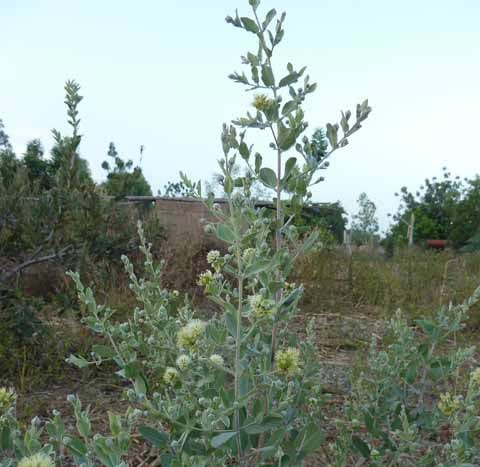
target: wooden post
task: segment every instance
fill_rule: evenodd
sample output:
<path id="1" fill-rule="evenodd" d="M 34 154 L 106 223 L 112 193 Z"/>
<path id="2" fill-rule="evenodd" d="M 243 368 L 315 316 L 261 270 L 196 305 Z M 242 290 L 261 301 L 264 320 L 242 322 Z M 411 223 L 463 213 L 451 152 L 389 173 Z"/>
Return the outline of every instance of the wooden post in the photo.
<path id="1" fill-rule="evenodd" d="M 408 224 L 408 229 L 407 233 L 408 239 L 408 245 L 410 249 L 413 245 L 413 238 L 414 230 L 415 216 L 413 212 L 411 214 L 410 221 Z"/>
<path id="2" fill-rule="evenodd" d="M 345 248 L 348 257 L 352 256 L 351 241 L 351 230 L 345 229 L 344 231 L 343 240 L 343 244 Z"/>

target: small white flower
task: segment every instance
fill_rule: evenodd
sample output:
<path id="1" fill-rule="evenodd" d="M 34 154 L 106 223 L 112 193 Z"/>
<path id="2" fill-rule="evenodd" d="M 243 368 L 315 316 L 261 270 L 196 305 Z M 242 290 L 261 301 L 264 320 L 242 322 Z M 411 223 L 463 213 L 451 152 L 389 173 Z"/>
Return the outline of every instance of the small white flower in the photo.
<path id="1" fill-rule="evenodd" d="M 217 250 L 211 250 L 207 255 L 207 263 L 210 264 L 215 264 L 218 260 L 220 256 L 220 252 Z"/>
<path id="2" fill-rule="evenodd" d="M 204 333 L 206 328 L 206 323 L 198 319 L 193 319 L 178 331 L 177 336 L 177 342 L 180 348 L 185 348 L 191 350 L 195 348 L 199 340 Z"/>
<path id="3" fill-rule="evenodd" d="M 164 374 L 163 378 L 165 382 L 169 385 L 171 385 L 175 383 L 178 378 L 178 372 L 175 368 L 171 367 L 167 367 Z"/>
<path id="4" fill-rule="evenodd" d="M 1 387 L 0 390 L 0 412 L 5 411 L 11 407 L 14 403 L 16 399 L 16 394 L 14 390 L 9 388 Z"/>
<path id="5" fill-rule="evenodd" d="M 176 364 L 179 369 L 183 371 L 184 370 L 188 367 L 191 362 L 191 358 L 187 355 L 183 354 L 179 356 L 176 361 Z"/>
<path id="6" fill-rule="evenodd" d="M 217 354 L 212 354 L 210 357 L 210 361 L 214 364 L 218 366 L 223 366 L 224 364 L 224 360 L 222 356 Z"/>
<path id="7" fill-rule="evenodd" d="M 55 467 L 55 465 L 50 457 L 42 453 L 38 453 L 31 456 L 22 458 L 18 464 L 18 467 Z"/>
<path id="8" fill-rule="evenodd" d="M 254 259 L 256 254 L 256 250 L 253 248 L 248 248 L 243 251 L 243 255 L 242 256 L 244 261 L 248 263 L 252 262 Z"/>

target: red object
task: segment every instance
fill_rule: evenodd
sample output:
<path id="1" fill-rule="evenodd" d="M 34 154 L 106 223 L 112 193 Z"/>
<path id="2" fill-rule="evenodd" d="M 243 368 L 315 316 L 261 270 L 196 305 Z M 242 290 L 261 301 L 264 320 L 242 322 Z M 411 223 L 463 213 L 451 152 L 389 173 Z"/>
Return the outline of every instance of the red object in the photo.
<path id="1" fill-rule="evenodd" d="M 445 249 L 446 245 L 446 240 L 432 239 L 431 240 L 427 240 L 427 246 L 431 248 L 442 250 Z"/>

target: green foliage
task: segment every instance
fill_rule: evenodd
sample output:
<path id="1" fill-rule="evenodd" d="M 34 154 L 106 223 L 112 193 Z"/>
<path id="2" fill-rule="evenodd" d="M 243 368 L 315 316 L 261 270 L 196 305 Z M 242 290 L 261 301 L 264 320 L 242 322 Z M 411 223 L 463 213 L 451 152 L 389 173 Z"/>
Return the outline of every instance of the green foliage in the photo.
<path id="1" fill-rule="evenodd" d="M 2 119 L 0 119 L 0 150 L 5 151 L 3 150 L 10 149 L 10 147 L 9 138 L 5 131 L 5 127 Z"/>
<path id="2" fill-rule="evenodd" d="M 169 181 L 164 187 L 164 191 L 163 196 L 168 197 L 187 197 L 191 194 L 189 189 L 185 185 L 182 181 L 174 182 Z M 161 195 L 160 190 L 159 191 L 159 195 Z"/>
<path id="3" fill-rule="evenodd" d="M 133 167 L 133 161 L 129 160 L 125 161 L 120 158 L 113 142 L 109 144 L 108 157 L 113 159 L 114 165 L 111 167 L 107 160 L 102 163 L 102 168 L 107 171 L 107 181 L 102 185 L 108 195 L 120 199 L 126 196 L 152 196 L 151 188 L 144 176 L 140 167 Z"/>
<path id="4" fill-rule="evenodd" d="M 343 234 L 346 224 L 346 212 L 340 202 L 330 203 L 306 204 L 300 214 L 295 217 L 294 221 L 294 225 L 298 227 L 300 232 L 308 232 L 313 228 L 322 229 L 325 233 L 326 237 L 330 237 L 328 244 L 338 243 L 339 245 L 343 240 Z"/>
<path id="5" fill-rule="evenodd" d="M 140 408 L 145 423 L 138 430 L 157 450 L 161 465 L 181 466 L 268 465 L 299 466 L 325 439 L 321 419 L 323 400 L 318 359 L 315 352 L 313 328 L 308 325 L 305 339 L 298 339 L 289 332 L 288 326 L 297 311 L 303 288 L 287 282 L 296 259 L 317 245 L 319 235 L 315 231 L 303 242 L 292 220 L 311 197 L 309 188 L 320 181 L 318 171 L 325 168 L 332 153 L 347 144 L 351 135 L 359 129 L 371 111 L 367 101 L 358 106 L 354 123 L 350 126 L 351 112 L 343 112 L 340 124 L 326 124 L 326 139 L 317 131 L 312 139 L 303 134 L 308 126 L 301 106 L 316 87 L 305 73 L 306 67 L 296 69 L 290 62 L 282 74 L 273 65 L 274 52 L 283 39 L 285 15 L 271 9 L 260 21 L 258 0 L 249 0 L 251 16 L 227 17 L 227 22 L 247 32 L 255 41 L 252 52 L 241 58 L 251 76 L 234 72 L 231 79 L 261 93 L 253 101 L 254 112 L 235 120 L 231 126 L 224 125 L 221 137 L 223 157 L 219 162 L 228 211 L 217 206 L 211 192 L 204 199 L 201 182 L 194 183 L 182 174 L 182 182 L 193 195 L 204 201 L 214 220 L 206 225 L 206 230 L 225 244 L 226 252 L 210 251 L 206 257 L 209 267 L 198 279 L 198 284 L 218 311 L 208 322 L 200 319 L 201 314 L 189 302 L 163 287 L 161 280 L 163 264 L 156 264 L 140 226 L 140 249 L 144 256 L 144 278 L 139 278 L 132 263 L 123 255 L 123 261 L 138 303 L 127 320 L 116 319 L 114 309 L 97 302 L 91 288 L 84 286 L 78 273 L 70 273 L 85 311 L 84 321 L 93 333 L 104 338 L 103 343 L 94 345 L 90 357 L 72 356 L 68 361 L 82 368 L 91 365 L 114 364 L 118 377 L 131 385 L 126 394 L 131 405 Z M 92 465 L 94 457 L 105 465 L 119 465 L 128 443 L 111 438 L 100 443 L 101 437 L 92 437 L 88 412 L 72 399 L 79 438 L 57 436 L 57 449 L 63 445 L 73 453 L 75 464 Z M 264 164 L 265 159 L 246 142 L 246 133 L 252 129 L 267 130 L 276 159 L 275 170 Z M 75 166 L 78 142 L 76 105 L 79 101 L 74 92 L 67 100 L 74 135 L 63 143 L 69 160 Z M 276 217 L 272 217 L 266 208 L 258 209 L 251 188 L 255 181 L 275 192 Z M 247 166 L 247 175 L 237 175 L 235 165 L 239 155 Z M 33 447 L 53 456 L 50 443 Z M 63 428 L 58 420 L 51 432 L 61 433 Z M 134 420 L 127 420 L 125 433 L 132 428 Z M 284 157 L 295 149 L 297 156 Z M 124 170 L 123 160 L 116 168 Z M 66 94 L 77 88 L 70 86 Z"/>
<path id="6" fill-rule="evenodd" d="M 5 401 L 0 410 L 0 429 L 1 433 L 0 448 L 2 455 L 2 466 L 8 466 L 15 465 L 29 467 L 53 467 L 57 465 L 65 465 L 66 454 L 70 455 L 76 465 L 91 467 L 99 464 L 106 467 L 127 467 L 127 463 L 123 459 L 130 445 L 130 428 L 138 418 L 140 414 L 129 409 L 124 417 L 112 413 L 108 413 L 110 432 L 109 436 L 93 434 L 89 414 L 89 408 L 83 409 L 80 401 L 75 395 L 69 395 L 68 399 L 75 415 L 77 433 L 73 435 L 66 427 L 59 412 L 55 410 L 51 418 L 42 423 L 38 417 L 34 418 L 29 426 L 24 432 L 15 415 L 15 393 L 6 394 L 0 393 L 0 397 Z M 15 459 L 19 460 L 19 464 L 11 464 Z"/>
<path id="7" fill-rule="evenodd" d="M 130 211 L 104 198 L 91 179 L 85 160 L 78 155 L 81 141 L 77 106 L 83 98 L 79 95 L 79 86 L 74 82 L 67 82 L 65 89 L 68 120 L 73 134 L 65 136 L 54 130 L 55 145 L 51 159 L 44 159 L 42 146 L 39 140 L 30 141 L 22 159 L 16 157 L 7 144 L 0 152 L 0 259 L 0 303 L 4 316 L 0 324 L 0 334 L 5 337 L 12 333 L 20 348 L 26 343 L 21 340 L 41 328 L 39 319 L 33 316 L 38 307 L 31 304 L 37 300 L 24 293 L 28 282 L 25 272 L 56 264 L 62 268 L 77 267 L 85 263 L 88 257 L 100 257 L 104 260 L 118 261 L 118 257 L 134 248 L 135 222 L 131 220 L 135 215 L 142 216 L 143 212 Z M 157 239 L 162 230 L 153 216 L 148 229 Z M 48 298 L 48 292 L 54 288 L 51 283 L 39 288 L 42 298 Z M 66 282 L 59 276 L 56 281 Z"/>
<path id="8" fill-rule="evenodd" d="M 480 229 L 480 182 L 478 176 L 472 179 L 461 180 L 457 177 L 453 178 L 450 172 L 444 167 L 442 178 L 426 179 L 424 184 L 414 193 L 403 187 L 400 192 L 401 202 L 398 212 L 393 216 L 394 224 L 388 237 L 387 241 L 393 244 L 405 243 L 407 227 L 404 221 L 408 221 L 411 213 L 415 214 L 414 238 L 417 243 L 430 239 L 441 239 L 448 240 L 456 247 L 463 247 Z"/>
<path id="9" fill-rule="evenodd" d="M 31 185 L 38 184 L 41 190 L 48 190 L 54 185 L 53 174 L 53 164 L 48 160 L 44 159 L 44 150 L 41 141 L 36 139 L 29 142 L 27 145 L 26 151 L 22 160 L 22 164 L 25 168 L 28 177 L 30 181 Z"/>
<path id="10" fill-rule="evenodd" d="M 353 381 L 351 398 L 345 406 L 346 417 L 349 423 L 343 426 L 343 436 L 336 445 L 340 459 L 349 443 L 354 455 L 353 463 L 362 458 L 369 460 L 372 466 L 443 466 L 476 465 L 480 459 L 480 445 L 476 434 L 480 428 L 477 413 L 480 396 L 480 370 L 473 371 L 467 379 L 467 383 L 462 383 L 461 370 L 474 362 L 474 348 L 451 347 L 449 343 L 465 325 L 469 308 L 480 300 L 480 287 L 469 300 L 458 306 L 445 306 L 431 319 L 423 318 L 415 322 L 416 327 L 412 328 L 399 312 L 389 325 L 391 343 L 381 350 L 376 341 L 372 342 L 366 365 L 357 374 Z M 448 441 L 440 449 L 432 446 L 432 439 L 438 439 L 444 426 L 448 426 Z M 352 465 L 345 462 L 339 462 L 335 465 Z M 453 395 L 447 390 L 453 384 Z"/>
<path id="11" fill-rule="evenodd" d="M 353 216 L 351 229 L 352 235 L 352 240 L 355 244 L 359 245 L 371 243 L 372 244 L 375 239 L 379 229 L 378 220 L 376 214 L 376 206 L 374 202 L 369 199 L 366 193 L 361 193 L 357 201 L 359 208 L 358 213 Z"/>

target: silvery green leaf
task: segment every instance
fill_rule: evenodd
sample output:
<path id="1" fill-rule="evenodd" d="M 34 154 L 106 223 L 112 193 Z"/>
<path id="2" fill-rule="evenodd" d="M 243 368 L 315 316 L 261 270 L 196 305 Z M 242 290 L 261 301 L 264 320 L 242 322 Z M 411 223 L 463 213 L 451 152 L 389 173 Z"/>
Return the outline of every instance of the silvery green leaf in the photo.
<path id="1" fill-rule="evenodd" d="M 270 23 L 276 15 L 276 13 L 277 13 L 275 9 L 271 9 L 267 14 L 264 22 L 262 23 L 262 27 L 264 31 L 266 30 Z"/>
<path id="2" fill-rule="evenodd" d="M 223 185 L 225 193 L 230 194 L 233 192 L 233 181 L 232 179 L 228 174 L 225 178 Z"/>
<path id="3" fill-rule="evenodd" d="M 264 259 L 261 259 L 257 260 L 252 264 L 246 268 L 245 273 L 245 277 L 249 277 L 257 274 L 270 268 L 271 264 L 270 260 Z"/>
<path id="4" fill-rule="evenodd" d="M 166 447 L 168 442 L 168 437 L 167 433 L 158 431 L 148 426 L 142 425 L 138 429 L 141 436 L 151 444 L 157 448 L 162 449 Z"/>
<path id="5" fill-rule="evenodd" d="M 217 237 L 221 240 L 226 242 L 227 243 L 232 243 L 236 240 L 236 236 L 231 228 L 224 224 L 219 224 L 216 230 Z"/>
<path id="6" fill-rule="evenodd" d="M 284 175 L 284 180 L 286 180 L 290 174 L 293 168 L 295 167 L 297 160 L 295 157 L 292 157 L 288 159 L 285 164 Z"/>
<path id="7" fill-rule="evenodd" d="M 258 66 L 260 65 L 260 61 L 257 55 L 254 54 L 250 52 L 248 52 L 247 55 L 248 61 L 254 66 Z"/>
<path id="8" fill-rule="evenodd" d="M 277 180 L 275 172 L 271 169 L 266 167 L 262 168 L 261 168 L 259 173 L 259 177 L 263 184 L 269 188 L 275 189 L 277 185 Z"/>
<path id="9" fill-rule="evenodd" d="M 300 74 L 295 72 L 293 72 L 281 79 L 278 86 L 281 87 L 287 86 L 292 84 L 298 81 Z"/>
<path id="10" fill-rule="evenodd" d="M 261 78 L 265 86 L 273 86 L 275 85 L 275 81 L 272 69 L 267 65 L 263 65 L 262 68 Z"/>
<path id="11" fill-rule="evenodd" d="M 245 432 L 248 434 L 258 434 L 266 432 L 271 431 L 283 425 L 283 418 L 279 415 L 275 414 L 271 414 L 266 417 L 259 423 L 257 423 L 245 428 Z"/>
<path id="12" fill-rule="evenodd" d="M 262 156 L 258 153 L 256 153 L 255 156 L 255 172 L 258 174 L 260 170 L 262 163 Z"/>
<path id="13" fill-rule="evenodd" d="M 116 355 L 115 354 L 114 350 L 110 347 L 106 345 L 97 344 L 92 346 L 92 351 L 97 355 L 100 357 L 105 359 L 112 358 Z"/>
<path id="14" fill-rule="evenodd" d="M 239 150 L 240 154 L 243 159 L 248 160 L 250 153 L 249 149 L 246 143 L 244 142 L 242 142 L 239 146 Z"/>
<path id="15" fill-rule="evenodd" d="M 67 362 L 76 366 L 79 368 L 84 368 L 88 366 L 90 364 L 89 363 L 85 358 L 76 356 L 72 354 L 67 358 Z"/>
<path id="16" fill-rule="evenodd" d="M 259 31 L 258 27 L 255 21 L 250 18 L 246 17 L 242 17 L 241 20 L 242 23 L 245 29 L 250 32 L 257 34 Z"/>
<path id="17" fill-rule="evenodd" d="M 287 115 L 292 112 L 296 109 L 298 105 L 296 101 L 292 100 L 291 100 L 287 102 L 286 102 L 283 107 L 282 110 L 282 115 Z"/>
<path id="18" fill-rule="evenodd" d="M 237 433 L 238 432 L 232 431 L 227 431 L 215 436 L 211 439 L 211 444 L 214 449 L 218 448 L 227 442 L 234 437 Z"/>

